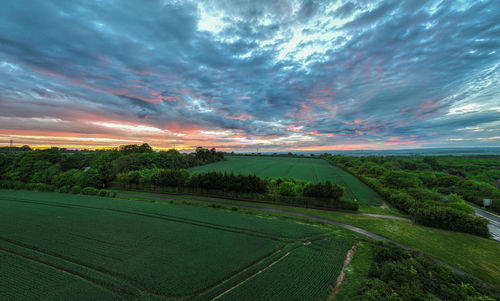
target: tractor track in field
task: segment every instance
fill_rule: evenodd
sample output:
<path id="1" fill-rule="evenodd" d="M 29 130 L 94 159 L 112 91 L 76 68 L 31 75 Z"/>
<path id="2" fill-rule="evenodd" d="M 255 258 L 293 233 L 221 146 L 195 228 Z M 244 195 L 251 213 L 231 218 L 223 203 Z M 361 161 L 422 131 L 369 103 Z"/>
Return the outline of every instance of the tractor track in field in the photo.
<path id="1" fill-rule="evenodd" d="M 278 254 L 291 244 L 292 243 L 287 243 L 281 247 L 276 250 L 273 251 L 269 254 L 265 256 L 260 258 L 256 261 L 250 264 L 242 269 L 235 272 L 219 282 L 215 283 L 212 285 L 200 291 L 190 295 L 188 297 L 195 298 L 214 290 L 235 278 L 239 275 L 251 269 L 254 265 L 259 265 L 274 255 Z"/>
<path id="2" fill-rule="evenodd" d="M 414 248 L 389 239 L 380 235 L 373 233 L 357 227 L 329 219 L 309 214 L 283 209 L 241 204 L 220 202 L 220 201 L 196 199 L 192 198 L 179 198 L 163 196 L 158 196 L 124 193 L 118 193 L 122 196 L 163 199 L 170 200 L 182 200 L 205 203 L 217 204 L 225 206 L 233 206 L 252 209 L 282 213 L 303 217 L 329 224 L 341 227 L 366 236 L 378 241 L 391 242 L 401 247 L 406 250 L 413 251 L 417 251 Z M 428 255 L 434 261 L 439 264 L 447 267 L 457 274 L 465 274 L 464 271 L 441 260 Z M 373 217 L 378 217 L 402 220 L 409 220 L 404 218 L 371 214 L 361 214 Z"/>
<path id="3" fill-rule="evenodd" d="M 144 294 L 166 297 L 172 297 L 172 296 L 159 293 L 148 289 L 138 282 L 124 274 L 112 271 L 92 264 L 86 263 L 80 260 L 66 256 L 60 254 L 49 250 L 14 240 L 2 237 L 0 237 L 0 241 L 3 241 L 22 249 L 33 251 L 58 260 L 95 272 L 102 274 L 112 279 L 116 279 L 125 283 L 134 289 Z M 53 268 L 79 277 L 103 287 L 120 295 L 122 295 L 126 292 L 121 287 L 109 282 L 106 282 L 89 276 L 58 264 L 53 263 L 28 255 L 16 251 L 10 250 L 0 246 L 0 250 L 40 263 Z M 128 293 L 127 298 L 131 297 Z"/>
<path id="4" fill-rule="evenodd" d="M 290 251 L 285 254 L 274 261 L 268 265 L 259 270 L 254 274 L 253 274 L 230 288 L 226 290 L 212 299 L 210 300 L 216 300 L 236 288 L 268 269 L 279 262 L 290 254 L 293 251 Z"/>
<path id="5" fill-rule="evenodd" d="M 223 284 L 228 282 L 237 277 L 241 274 L 249 270 L 254 266 L 263 263 L 267 259 L 279 253 L 284 250 L 288 247 L 291 247 L 283 257 L 283 255 L 279 258 L 261 268 L 240 280 L 235 283 L 232 287 L 219 294 L 210 300 L 214 300 L 218 298 L 249 280 L 262 272 L 278 262 L 282 259 L 287 256 L 292 252 L 301 247 L 310 245 L 311 243 L 319 240 L 326 239 L 324 234 L 319 235 L 315 234 L 299 238 L 295 241 L 286 243 L 281 247 L 276 250 L 252 263 L 246 267 L 242 269 L 237 271 L 223 280 L 207 288 L 200 292 L 191 295 L 191 297 L 196 298 L 204 294 L 215 290 Z"/>
<path id="6" fill-rule="evenodd" d="M 130 298 L 130 294 L 128 294 L 121 288 L 111 283 L 100 280 L 72 270 L 57 264 L 51 263 L 37 258 L 32 256 L 27 255 L 0 247 L 0 251 L 22 258 L 29 261 L 35 262 L 42 265 L 56 270 L 60 272 L 64 273 L 91 283 L 121 297 L 122 299 L 126 300 Z"/>

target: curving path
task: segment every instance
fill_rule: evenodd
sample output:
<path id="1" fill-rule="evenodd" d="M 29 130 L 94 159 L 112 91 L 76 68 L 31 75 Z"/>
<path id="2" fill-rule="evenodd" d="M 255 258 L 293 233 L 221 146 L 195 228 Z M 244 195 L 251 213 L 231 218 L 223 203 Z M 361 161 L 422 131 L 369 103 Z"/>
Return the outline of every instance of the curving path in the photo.
<path id="1" fill-rule="evenodd" d="M 266 207 L 243 204 L 221 202 L 219 201 L 188 198 L 183 198 L 167 196 L 156 196 L 139 194 L 125 193 L 119 193 L 119 195 L 124 196 L 147 198 L 152 198 L 170 200 L 187 200 L 197 202 L 216 204 L 227 206 L 231 206 L 275 212 L 284 213 L 308 218 L 341 227 L 366 236 L 379 241 L 391 242 L 407 250 L 416 250 L 413 248 L 408 246 L 360 228 L 339 222 L 317 216 L 284 209 Z M 465 274 L 464 271 L 445 262 L 433 257 L 430 257 L 436 262 L 449 268 L 456 273 L 461 274 Z M 398 217 L 372 214 L 360 214 L 374 217 L 378 217 L 403 220 L 409 220 L 407 219 Z"/>

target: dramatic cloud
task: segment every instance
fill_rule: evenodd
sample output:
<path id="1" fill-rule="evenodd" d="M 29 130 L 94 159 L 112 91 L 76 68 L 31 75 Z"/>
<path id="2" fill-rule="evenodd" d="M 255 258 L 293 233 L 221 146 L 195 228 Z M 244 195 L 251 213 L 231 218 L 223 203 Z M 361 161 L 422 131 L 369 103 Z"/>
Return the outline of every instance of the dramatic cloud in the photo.
<path id="1" fill-rule="evenodd" d="M 500 3 L 496 1 L 250 1 L 10 1 L 0 2 L 0 144 L 6 144 L 11 138 L 16 143 L 42 146 L 107 147 L 123 144 L 147 142 L 158 148 L 191 148 L 199 145 L 224 149 L 261 151 L 405 148 L 451 146 L 500 146 Z"/>

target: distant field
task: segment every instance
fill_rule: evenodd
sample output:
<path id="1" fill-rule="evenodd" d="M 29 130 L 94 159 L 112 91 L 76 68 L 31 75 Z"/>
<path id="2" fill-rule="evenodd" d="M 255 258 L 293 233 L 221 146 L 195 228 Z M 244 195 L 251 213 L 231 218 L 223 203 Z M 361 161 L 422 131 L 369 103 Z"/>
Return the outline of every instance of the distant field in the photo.
<path id="1" fill-rule="evenodd" d="M 310 182 L 321 182 L 329 180 L 345 188 L 344 193 L 345 198 L 352 200 L 356 199 L 361 205 L 368 205 L 379 206 L 383 203 L 378 195 L 367 186 L 352 175 L 337 167 L 333 166 L 327 162 L 321 159 L 260 156 L 226 156 L 227 160 L 211 164 L 195 167 L 188 170 L 191 172 L 214 171 L 239 173 L 244 174 L 255 174 L 261 177 L 270 177 L 274 178 L 287 177 Z"/>
<path id="2" fill-rule="evenodd" d="M 214 298 L 229 299 L 261 300 L 275 295 L 287 300 L 326 300 L 330 286 L 335 282 L 350 244 L 347 239 L 326 234 L 317 227 L 285 220 L 214 209 L 113 199 L 90 196 L 20 191 L 0 190 L 0 296 L 5 299 L 90 300 L 140 299 L 155 300 L 210 300 Z"/>

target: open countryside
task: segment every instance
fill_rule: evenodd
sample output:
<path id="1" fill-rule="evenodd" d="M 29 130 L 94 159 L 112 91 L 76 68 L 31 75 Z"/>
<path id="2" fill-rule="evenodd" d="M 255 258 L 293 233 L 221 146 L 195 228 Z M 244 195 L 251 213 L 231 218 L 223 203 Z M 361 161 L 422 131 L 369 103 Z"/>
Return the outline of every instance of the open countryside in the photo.
<path id="1" fill-rule="evenodd" d="M 499 190 L 485 183 L 497 175 L 492 167 L 486 172 L 479 172 L 478 166 L 495 166 L 491 157 L 460 157 L 460 162 L 444 157 L 353 157 L 326 154 L 313 158 L 290 154 L 281 156 L 228 156 L 221 152 L 199 148 L 194 153 L 154 152 L 148 144 L 123 146 L 114 150 L 94 152 L 78 152 L 56 149 L 32 150 L 27 147 L 10 149 L 0 153 L 2 176 L 0 183 L 0 252 L 5 259 L 0 271 L 4 275 L 11 275 L 0 290 L 10 300 L 29 298 L 65 300 L 76 294 L 79 298 L 141 300 L 207 300 L 264 299 L 315 300 L 363 298 L 384 293 L 398 273 L 422 275 L 418 283 L 434 282 L 436 286 L 406 288 L 406 280 L 401 280 L 397 292 L 406 298 L 419 294 L 460 301 L 468 296 L 500 296 L 499 243 L 492 239 L 487 220 L 476 216 L 471 206 L 483 196 L 497 200 Z M 346 183 L 356 192 L 361 186 L 375 196 L 377 190 L 388 208 L 382 208 L 377 204 L 360 206 L 344 195 Z M 311 182 L 294 178 L 307 179 L 315 170 L 321 170 L 319 181 Z M 266 174 L 265 165 L 271 165 L 281 172 Z M 320 204 L 322 209 L 308 209 L 306 204 Z"/>
<path id="2" fill-rule="evenodd" d="M 213 0 L 41 1 L 0 1 L 0 301 L 190 301 L 500 301 L 500 0 L 421 1 L 373 0 Z"/>

